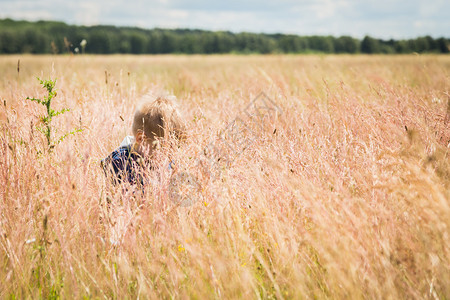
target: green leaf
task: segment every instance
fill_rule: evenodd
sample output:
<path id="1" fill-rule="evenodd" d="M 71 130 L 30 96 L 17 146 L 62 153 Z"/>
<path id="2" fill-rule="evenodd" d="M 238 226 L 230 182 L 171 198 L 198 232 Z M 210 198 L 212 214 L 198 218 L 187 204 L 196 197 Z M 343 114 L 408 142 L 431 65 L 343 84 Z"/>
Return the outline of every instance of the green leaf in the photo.
<path id="1" fill-rule="evenodd" d="M 66 108 L 63 109 L 54 113 L 53 116 L 57 116 L 66 112 L 70 111 L 70 109 Z"/>
<path id="2" fill-rule="evenodd" d="M 28 97 L 25 99 L 30 100 L 36 102 L 40 104 L 42 104 L 42 100 L 37 98 L 32 98 Z"/>
<path id="3" fill-rule="evenodd" d="M 82 132 L 84 130 L 82 129 L 75 129 L 67 133 L 60 137 L 56 143 L 57 144 L 58 144 L 64 140 L 67 136 L 72 135 L 73 135 L 78 132 Z"/>

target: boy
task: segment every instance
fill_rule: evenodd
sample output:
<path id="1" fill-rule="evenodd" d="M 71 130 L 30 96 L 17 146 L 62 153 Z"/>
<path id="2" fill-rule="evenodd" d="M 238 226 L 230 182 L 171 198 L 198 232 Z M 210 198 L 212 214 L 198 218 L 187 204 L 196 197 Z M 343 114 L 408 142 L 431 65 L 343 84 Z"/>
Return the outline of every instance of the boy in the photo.
<path id="1" fill-rule="evenodd" d="M 166 139 L 171 136 L 181 140 L 184 136 L 184 125 L 181 116 L 178 111 L 175 101 L 175 97 L 171 96 L 158 96 L 156 99 L 149 95 L 145 95 L 142 99 L 135 112 L 133 122 L 132 129 L 133 137 L 127 136 L 122 143 L 119 148 L 114 151 L 107 157 L 101 161 L 101 165 L 107 176 L 112 178 L 114 184 L 126 182 L 133 184 L 144 185 L 142 174 L 145 170 L 146 164 L 151 168 L 150 160 L 154 149 L 162 139 Z"/>

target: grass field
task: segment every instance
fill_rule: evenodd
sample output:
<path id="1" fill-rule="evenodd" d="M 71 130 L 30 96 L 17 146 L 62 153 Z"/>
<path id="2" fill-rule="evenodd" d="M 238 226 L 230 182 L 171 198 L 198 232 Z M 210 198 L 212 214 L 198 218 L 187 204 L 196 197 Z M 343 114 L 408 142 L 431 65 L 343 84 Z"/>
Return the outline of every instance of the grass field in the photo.
<path id="1" fill-rule="evenodd" d="M 81 298 L 108 299 L 183 298 L 370 299 L 450 299 L 450 56 L 283 56 L 0 56 L 0 298 Z M 145 92 L 165 90 L 176 95 L 186 120 L 189 136 L 183 145 L 157 152 L 159 171 L 149 175 L 152 180 L 144 194 L 121 191 L 108 185 L 99 164 L 129 133 L 136 102 Z M 219 136 L 236 117 L 244 119 L 247 105 L 262 92 L 280 109 L 280 113 L 265 120 L 262 129 L 253 132 L 253 141 L 228 165 L 216 165 L 221 173 L 213 178 L 195 164 L 196 155 Z M 68 136 L 49 153 L 46 138 L 39 130 L 44 108 L 26 97 L 42 98 L 47 94 L 35 77 L 56 79 L 57 95 L 52 104 L 55 109 L 71 108 L 52 120 L 54 138 L 76 128 L 84 131 Z M 166 167 L 170 160 L 175 160 L 176 172 L 186 171 L 196 176 L 200 189 L 192 194 L 193 206 L 178 207 L 170 196 L 169 171 Z"/>

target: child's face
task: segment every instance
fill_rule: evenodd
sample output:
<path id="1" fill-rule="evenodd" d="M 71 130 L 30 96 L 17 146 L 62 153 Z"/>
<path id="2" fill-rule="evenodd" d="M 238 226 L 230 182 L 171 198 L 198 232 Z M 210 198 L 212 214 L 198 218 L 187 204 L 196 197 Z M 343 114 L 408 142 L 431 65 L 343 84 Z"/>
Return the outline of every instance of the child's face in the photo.
<path id="1" fill-rule="evenodd" d="M 135 151 L 139 153 L 142 156 L 146 157 L 150 157 L 152 154 L 154 146 L 154 139 L 145 137 L 145 135 L 140 133 L 139 133 L 135 136 L 136 140 Z"/>

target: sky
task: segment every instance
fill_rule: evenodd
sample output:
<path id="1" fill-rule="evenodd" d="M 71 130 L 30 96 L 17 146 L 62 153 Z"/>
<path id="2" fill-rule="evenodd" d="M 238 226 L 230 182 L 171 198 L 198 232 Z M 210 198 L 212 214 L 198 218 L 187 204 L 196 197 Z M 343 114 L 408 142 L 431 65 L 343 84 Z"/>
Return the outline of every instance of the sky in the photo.
<path id="1" fill-rule="evenodd" d="M 145 28 L 183 28 L 213 30 L 222 30 L 235 32 L 278 33 L 306 35 L 332 35 L 337 36 L 348 35 L 359 38 L 369 35 L 373 37 L 387 39 L 401 39 L 429 35 L 433 37 L 450 37 L 450 0 L 276 0 L 235 0 L 223 1 L 201 0 L 184 1 L 180 0 L 87 0 L 62 1 L 58 0 L 0 0 L 0 18 L 10 18 L 18 20 L 55 20 L 77 25 L 98 25 L 135 26 Z"/>

